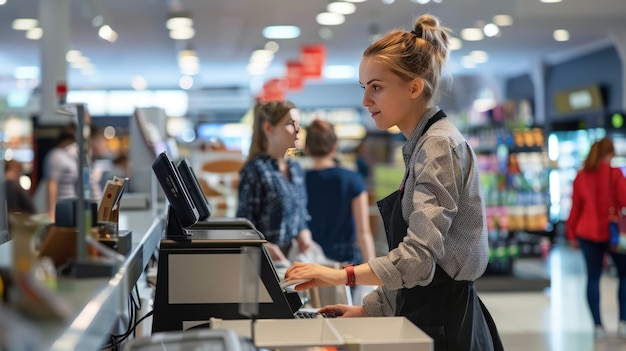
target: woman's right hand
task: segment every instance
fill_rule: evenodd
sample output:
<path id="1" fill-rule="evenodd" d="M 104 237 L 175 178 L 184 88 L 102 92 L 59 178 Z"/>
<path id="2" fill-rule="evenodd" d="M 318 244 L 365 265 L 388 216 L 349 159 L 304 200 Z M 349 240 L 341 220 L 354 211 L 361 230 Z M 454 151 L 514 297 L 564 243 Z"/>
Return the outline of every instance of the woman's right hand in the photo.
<path id="1" fill-rule="evenodd" d="M 353 306 L 341 304 L 333 305 L 326 306 L 318 310 L 319 313 L 331 314 L 340 317 L 367 317 L 369 316 L 367 312 L 363 306 Z"/>
<path id="2" fill-rule="evenodd" d="M 570 247 L 575 250 L 579 249 L 579 243 L 577 239 L 572 239 L 570 240 L 569 241 Z"/>

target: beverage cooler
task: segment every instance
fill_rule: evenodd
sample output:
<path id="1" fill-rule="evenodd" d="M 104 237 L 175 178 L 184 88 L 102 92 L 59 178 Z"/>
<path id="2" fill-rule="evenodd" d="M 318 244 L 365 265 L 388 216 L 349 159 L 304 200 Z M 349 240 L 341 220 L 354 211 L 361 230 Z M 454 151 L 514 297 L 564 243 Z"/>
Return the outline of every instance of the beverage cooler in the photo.
<path id="1" fill-rule="evenodd" d="M 549 182 L 550 206 L 549 214 L 551 222 L 555 223 L 567 221 L 571 207 L 571 200 L 573 188 L 573 182 L 585 159 L 593 142 L 606 136 L 606 130 L 603 128 L 592 128 L 590 129 L 562 130 L 553 130 L 548 137 L 548 156 L 552 165 Z"/>
<path id="2" fill-rule="evenodd" d="M 563 222 L 567 220 L 571 207 L 571 200 L 573 188 L 573 182 L 579 170 L 581 169 L 591 147 L 594 142 L 604 137 L 609 137 L 613 140 L 615 148 L 615 156 L 611 162 L 612 166 L 620 168 L 626 174 L 626 129 L 621 124 L 617 126 L 609 120 L 605 124 L 608 128 L 585 128 L 566 130 L 559 130 L 558 126 L 551 131 L 548 138 L 548 152 L 552 167 L 550 175 L 550 221 L 555 222 Z"/>

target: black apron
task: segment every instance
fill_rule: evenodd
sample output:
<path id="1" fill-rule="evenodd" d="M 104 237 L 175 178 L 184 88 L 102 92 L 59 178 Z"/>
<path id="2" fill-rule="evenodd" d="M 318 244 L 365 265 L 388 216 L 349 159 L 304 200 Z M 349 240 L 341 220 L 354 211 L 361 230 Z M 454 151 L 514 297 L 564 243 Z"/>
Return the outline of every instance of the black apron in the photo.
<path id="1" fill-rule="evenodd" d="M 460 350 L 483 351 L 498 351 L 503 349 L 494 321 L 478 296 L 472 281 L 457 281 L 451 278 L 440 266 L 436 265 L 434 277 L 431 283 L 426 286 L 416 286 L 412 288 L 404 288 L 399 291 L 396 302 L 396 315 L 405 317 L 434 339 L 435 351 L 449 350 L 454 351 Z M 402 188 L 377 202 L 383 221 L 390 250 L 395 249 L 407 234 L 407 226 L 402 215 Z M 441 110 L 428 121 L 422 134 L 436 121 L 446 116 Z"/>

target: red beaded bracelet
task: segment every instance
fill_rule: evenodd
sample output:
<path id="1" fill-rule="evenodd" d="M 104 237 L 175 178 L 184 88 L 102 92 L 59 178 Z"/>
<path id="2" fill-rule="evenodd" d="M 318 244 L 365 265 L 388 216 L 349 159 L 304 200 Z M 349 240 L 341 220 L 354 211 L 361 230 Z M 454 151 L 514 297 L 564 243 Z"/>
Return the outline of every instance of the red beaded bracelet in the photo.
<path id="1" fill-rule="evenodd" d="M 356 279 L 354 271 L 354 264 L 350 264 L 343 267 L 347 273 L 347 280 L 346 285 L 350 287 L 352 287 L 356 285 Z"/>

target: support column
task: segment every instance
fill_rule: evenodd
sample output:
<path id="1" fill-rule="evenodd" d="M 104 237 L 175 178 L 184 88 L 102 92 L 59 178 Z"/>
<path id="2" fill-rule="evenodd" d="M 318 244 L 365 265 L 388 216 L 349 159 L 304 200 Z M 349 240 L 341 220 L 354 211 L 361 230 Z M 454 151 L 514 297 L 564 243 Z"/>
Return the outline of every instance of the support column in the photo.
<path id="1" fill-rule="evenodd" d="M 533 115 L 535 125 L 542 125 L 546 123 L 546 113 L 547 109 L 546 102 L 546 65 L 544 61 L 539 59 L 531 63 L 530 70 L 531 82 L 532 80 L 534 95 L 534 108 Z"/>
<path id="2" fill-rule="evenodd" d="M 617 51 L 621 61 L 622 71 L 622 109 L 626 112 L 626 30 L 613 30 L 611 33 L 611 39 Z"/>
<path id="3" fill-rule="evenodd" d="M 68 120 L 67 116 L 60 116 L 55 112 L 59 105 L 59 100 L 56 92 L 57 84 L 66 84 L 67 80 L 67 64 L 65 58 L 67 52 L 70 46 L 70 29 L 71 17 L 70 0 L 40 0 L 39 5 L 39 22 L 43 31 L 43 35 L 40 42 L 41 68 L 41 77 L 40 86 L 41 90 L 40 105 L 40 123 L 44 125 L 52 125 L 62 123 L 66 124 Z"/>

